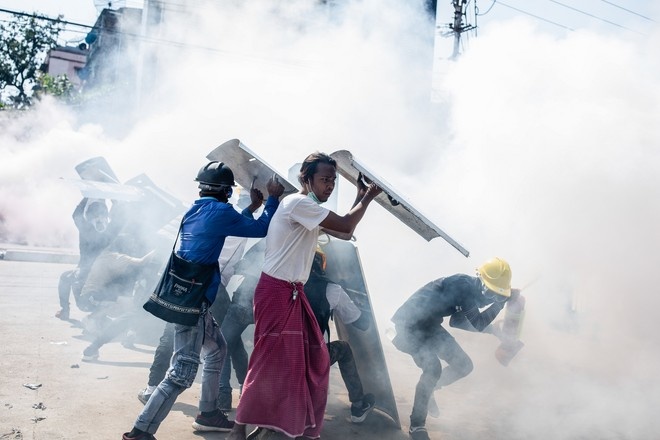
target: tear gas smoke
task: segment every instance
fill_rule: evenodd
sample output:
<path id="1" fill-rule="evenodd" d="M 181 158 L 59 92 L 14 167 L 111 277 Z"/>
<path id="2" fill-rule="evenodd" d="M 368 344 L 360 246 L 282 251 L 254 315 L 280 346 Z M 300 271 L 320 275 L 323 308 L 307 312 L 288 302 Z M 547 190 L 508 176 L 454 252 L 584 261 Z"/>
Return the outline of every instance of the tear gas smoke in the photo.
<path id="1" fill-rule="evenodd" d="M 582 31 L 558 37 L 539 32 L 525 20 L 500 23 L 482 31 L 467 53 L 456 61 L 443 63 L 434 106 L 430 105 L 433 26 L 420 8 L 391 1 L 363 1 L 339 6 L 331 15 L 305 2 L 276 3 L 268 10 L 260 2 L 190 9 L 190 14 L 172 18 L 159 37 L 188 43 L 186 49 L 155 44 L 145 46 L 145 52 L 156 51 L 159 75 L 142 91 L 138 122 L 120 137 L 99 123 L 81 122 L 77 115 L 46 99 L 37 110 L 14 117 L 0 116 L 0 213 L 4 218 L 4 240 L 17 240 L 39 245 L 75 246 L 76 237 L 70 215 L 80 195 L 57 178 L 75 178 L 74 165 L 90 157 L 103 154 L 123 181 L 144 171 L 163 189 L 189 203 L 195 198 L 194 176 L 209 150 L 235 136 L 281 172 L 313 151 L 348 149 L 406 195 L 424 214 L 472 252 L 467 260 L 441 239 L 427 243 L 375 205 L 355 232 L 374 308 L 382 330 L 399 304 L 429 280 L 459 272 L 471 274 L 484 259 L 497 255 L 511 262 L 515 286 L 526 286 L 527 308 L 523 350 L 506 370 L 494 361 L 495 338 L 452 331 L 475 361 L 475 372 L 437 395 L 444 416 L 436 424 L 450 424 L 483 416 L 490 437 L 502 438 L 632 438 L 653 437 L 660 427 L 654 412 L 660 396 L 655 315 L 660 302 L 654 277 L 660 244 L 659 132 L 660 66 L 655 52 L 659 41 L 657 29 L 647 39 Z M 400 371 L 418 372 L 410 359 L 395 353 L 389 371 L 395 381 Z M 339 213 L 348 208 L 354 193 L 351 185 L 342 181 Z M 394 392 L 412 400 L 413 390 L 394 382 Z M 478 438 L 476 431 L 460 438 Z"/>

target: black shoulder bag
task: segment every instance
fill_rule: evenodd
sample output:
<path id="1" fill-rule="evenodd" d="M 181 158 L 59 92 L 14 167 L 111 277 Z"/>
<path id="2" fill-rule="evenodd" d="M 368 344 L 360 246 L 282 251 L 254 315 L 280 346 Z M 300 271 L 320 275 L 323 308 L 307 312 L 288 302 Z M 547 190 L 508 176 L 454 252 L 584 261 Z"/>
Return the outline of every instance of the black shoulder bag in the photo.
<path id="1" fill-rule="evenodd" d="M 192 262 L 178 256 L 174 250 L 179 236 L 184 219 L 181 224 L 175 240 L 171 255 L 159 282 L 149 299 L 142 307 L 155 316 L 168 322 L 189 326 L 193 326 L 197 324 L 205 299 L 205 295 L 209 285 L 215 273 L 219 273 L 218 263 L 207 265 Z"/>

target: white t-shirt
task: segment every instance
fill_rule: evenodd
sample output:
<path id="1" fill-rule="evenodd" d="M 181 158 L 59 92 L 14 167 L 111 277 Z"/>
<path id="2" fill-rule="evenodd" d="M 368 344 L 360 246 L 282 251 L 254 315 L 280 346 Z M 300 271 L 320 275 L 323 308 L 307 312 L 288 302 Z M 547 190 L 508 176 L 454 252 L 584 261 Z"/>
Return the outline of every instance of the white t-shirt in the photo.
<path id="1" fill-rule="evenodd" d="M 320 229 L 320 223 L 326 218 L 330 211 L 321 206 L 305 195 L 298 193 L 285 197 L 281 202 L 270 223 L 266 239 L 266 247 L 263 271 L 267 274 L 278 279 L 305 283 L 309 276 Z"/>
<path id="2" fill-rule="evenodd" d="M 326 289 L 326 296 L 331 310 L 333 310 L 335 316 L 345 324 L 350 324 L 356 321 L 360 317 L 361 313 L 360 309 L 356 306 L 342 287 L 334 283 L 328 283 Z"/>
<path id="3" fill-rule="evenodd" d="M 246 246 L 247 238 L 245 237 L 241 237 L 227 236 L 218 260 L 221 274 L 221 284 L 226 287 L 235 272 L 235 266 L 242 257 Z"/>

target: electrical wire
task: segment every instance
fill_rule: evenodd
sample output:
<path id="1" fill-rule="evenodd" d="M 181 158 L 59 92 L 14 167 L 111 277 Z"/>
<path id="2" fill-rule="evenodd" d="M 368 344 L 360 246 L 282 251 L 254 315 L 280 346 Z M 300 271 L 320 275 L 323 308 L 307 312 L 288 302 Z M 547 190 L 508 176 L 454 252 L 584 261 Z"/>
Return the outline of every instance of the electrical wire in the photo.
<path id="1" fill-rule="evenodd" d="M 636 12 L 621 6 L 609 1 L 605 0 L 600 0 L 603 2 L 610 5 L 625 11 L 632 14 L 640 17 L 653 22 L 657 21 L 649 17 Z"/>
<path id="2" fill-rule="evenodd" d="M 489 13 L 495 5 L 497 1 L 498 0 L 493 0 L 487 11 L 483 13 L 479 13 L 479 9 L 475 1 L 475 15 L 478 16 L 483 16 Z"/>
<path id="3" fill-rule="evenodd" d="M 198 45 L 156 38 L 129 32 L 110 29 L 100 29 L 110 34 L 123 36 L 132 38 L 136 41 L 171 47 L 195 50 L 199 50 L 239 58 L 261 61 L 276 65 L 307 69 L 311 67 L 311 62 L 307 61 L 284 60 L 280 60 L 263 56 L 256 56 L 239 53 L 233 51 Z M 94 26 L 91 26 L 48 17 L 35 14 L 13 11 L 0 8 L 0 12 L 4 12 L 14 15 L 31 17 L 36 19 L 54 22 L 69 25 L 78 26 L 90 29 L 98 29 Z M 67 32 L 76 32 L 72 29 Z M 76 31 L 83 33 L 88 33 L 83 31 Z"/>
<path id="4" fill-rule="evenodd" d="M 94 26 L 87 25 L 68 21 L 60 19 L 54 19 L 44 15 L 40 15 L 32 13 L 28 13 L 15 11 L 0 8 L 0 12 L 2 12 L 17 16 L 23 16 L 56 23 L 65 25 L 69 25 L 87 28 L 93 30 Z"/>
<path id="5" fill-rule="evenodd" d="M 556 0 L 546 0 L 548 1 L 574 11 L 596 19 L 617 27 L 633 32 L 640 34 L 640 32 L 634 30 L 627 27 L 595 15 L 563 3 Z"/>
<path id="6" fill-rule="evenodd" d="M 501 5 L 516 11 L 532 17 L 537 19 L 548 23 L 565 29 L 570 31 L 574 31 L 576 30 L 560 23 L 555 22 L 523 10 L 512 6 L 502 2 L 498 0 L 496 4 Z"/>

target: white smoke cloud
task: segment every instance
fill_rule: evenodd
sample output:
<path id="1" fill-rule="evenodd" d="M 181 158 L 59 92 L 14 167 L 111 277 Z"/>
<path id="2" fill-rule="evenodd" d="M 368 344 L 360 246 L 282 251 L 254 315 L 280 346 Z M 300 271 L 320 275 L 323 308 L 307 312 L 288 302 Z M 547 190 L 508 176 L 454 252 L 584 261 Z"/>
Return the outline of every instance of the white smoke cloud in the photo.
<path id="1" fill-rule="evenodd" d="M 510 408 L 511 415 L 502 419 L 501 435 L 513 435 L 517 438 L 545 438 L 550 431 L 553 438 L 641 438 L 658 431 L 649 410 L 655 403 L 659 384 L 649 365 L 658 366 L 654 311 L 659 304 L 652 276 L 660 236 L 656 226 L 660 217 L 657 183 L 653 177 L 660 165 L 657 145 L 660 139 L 654 123 L 658 116 L 658 65 L 652 49 L 658 33 L 648 41 L 576 31 L 561 37 L 540 34 L 522 20 L 492 27 L 471 45 L 470 51 L 448 68 L 441 93 L 451 108 L 449 126 L 452 132 L 452 145 L 438 154 L 438 169 L 435 187 L 443 188 L 441 209 L 452 209 L 461 220 L 457 234 L 472 238 L 476 260 L 496 253 L 510 260 L 517 286 L 537 279 L 527 291 L 527 317 L 523 339 L 527 344 L 512 367 L 503 371 L 495 365 L 483 376 L 503 381 L 497 392 L 512 386 L 515 391 L 498 394 L 498 402 Z"/>
<path id="2" fill-rule="evenodd" d="M 541 33 L 525 20 L 490 24 L 459 60 L 443 63 L 434 106 L 430 101 L 433 27 L 420 8 L 392 1 L 348 3 L 333 17 L 303 2 L 277 3 L 267 10 L 259 1 L 193 11 L 159 32 L 160 41 L 186 41 L 186 48 L 155 43 L 160 74 L 141 95 L 140 122 L 119 138 L 97 124 L 79 122 L 74 114 L 47 100 L 34 111 L 0 123 L 0 209 L 9 238 L 36 244 L 74 246 L 76 237 L 70 216 L 80 194 L 56 179 L 77 177 L 72 167 L 90 157 L 103 154 L 123 181 L 145 171 L 160 187 L 188 202 L 195 198 L 194 176 L 209 150 L 235 136 L 281 172 L 313 151 L 349 150 L 408 197 L 423 213 L 472 252 L 467 260 L 440 238 L 426 242 L 375 205 L 356 232 L 375 312 L 382 327 L 407 296 L 429 280 L 459 272 L 470 274 L 484 260 L 497 254 L 512 263 L 515 286 L 526 287 L 527 314 L 523 336 L 526 346 L 506 370 L 491 356 L 497 342 L 491 337 L 453 332 L 475 361 L 475 373 L 455 385 L 462 395 L 452 394 L 451 387 L 438 393 L 439 401 L 455 408 L 456 422 L 502 407 L 512 409 L 492 423 L 493 437 L 538 438 L 551 431 L 555 438 L 651 438 L 658 428 L 652 413 L 659 393 L 654 312 L 660 304 L 654 276 L 660 237 L 658 130 L 660 66 L 656 54 L 658 32 L 645 39 L 578 31 L 562 37 Z M 339 212 L 348 207 L 354 190 L 344 181 Z M 413 393 L 395 386 L 395 393 Z M 561 422 L 561 434 L 551 428 Z M 389 366 L 394 377 L 399 366 Z"/>

